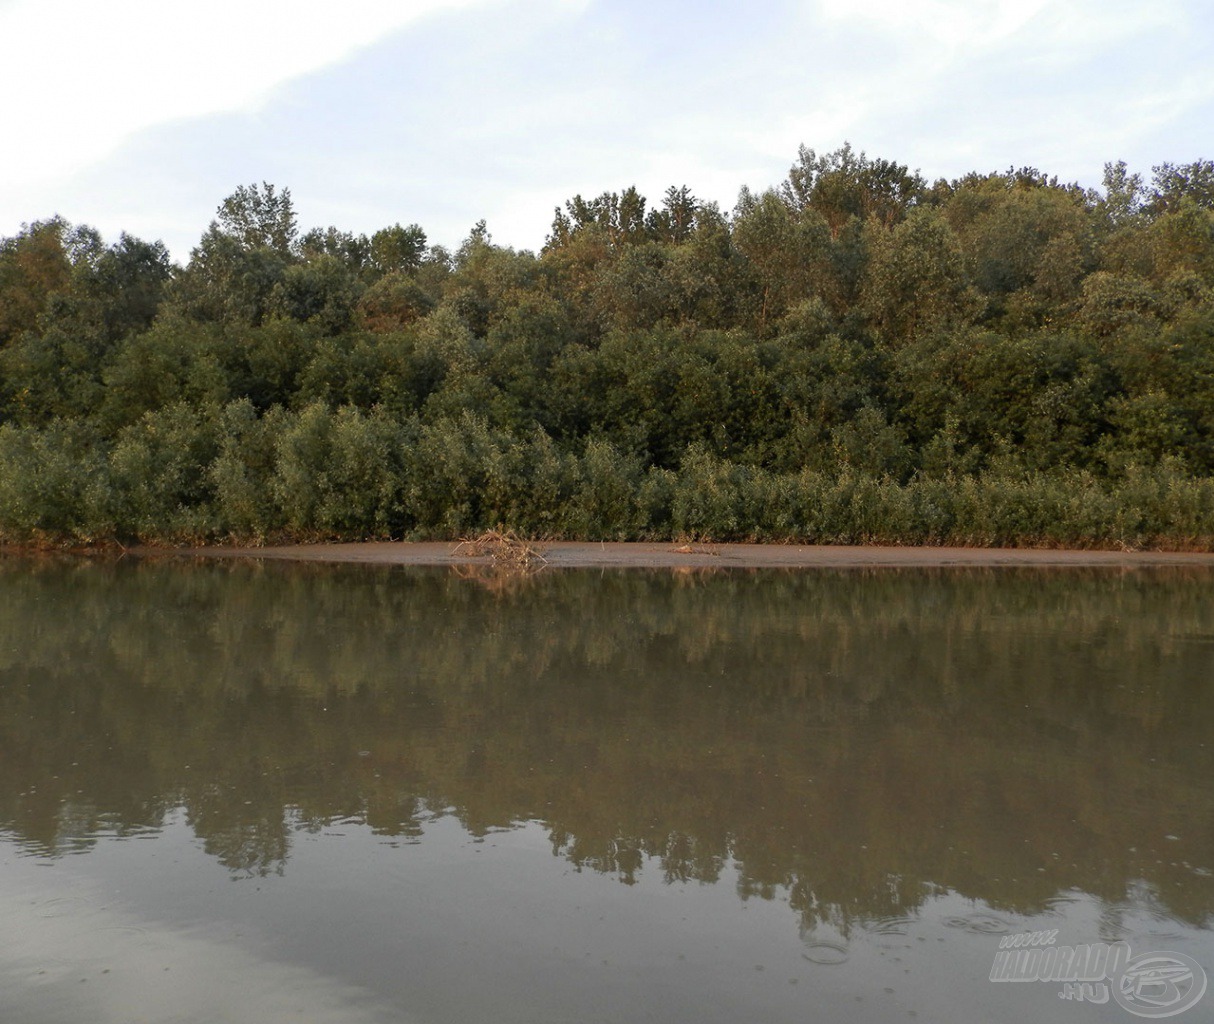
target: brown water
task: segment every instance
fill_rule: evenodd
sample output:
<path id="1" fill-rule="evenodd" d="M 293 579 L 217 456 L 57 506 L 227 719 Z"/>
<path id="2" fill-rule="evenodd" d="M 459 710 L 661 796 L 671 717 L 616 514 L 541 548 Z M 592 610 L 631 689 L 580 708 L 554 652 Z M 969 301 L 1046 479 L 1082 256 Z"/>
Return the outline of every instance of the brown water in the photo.
<path id="1" fill-rule="evenodd" d="M 1127 941 L 1134 955 L 1170 950 L 1214 974 L 1214 573 L 1027 570 L 672 573 L 565 571 L 522 580 L 462 579 L 442 569 L 6 561 L 0 565 L 0 1022 L 351 1022 L 1136 1021 L 1146 1012 L 1066 998 L 1062 982 L 992 983 L 999 943 L 1016 933 L 1056 929 L 1056 946 Z M 1169 1019 L 1214 1019 L 1214 992 Z"/>

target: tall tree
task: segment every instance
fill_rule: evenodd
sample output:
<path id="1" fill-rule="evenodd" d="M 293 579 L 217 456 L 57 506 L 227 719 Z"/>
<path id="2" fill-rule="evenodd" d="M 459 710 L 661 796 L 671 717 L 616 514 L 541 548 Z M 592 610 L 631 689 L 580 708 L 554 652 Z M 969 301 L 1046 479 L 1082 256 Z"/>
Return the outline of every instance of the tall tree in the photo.
<path id="1" fill-rule="evenodd" d="M 1186 197 L 1199 207 L 1214 211 L 1214 160 L 1199 160 L 1180 166 L 1166 163 L 1153 167 L 1152 194 L 1147 203 L 1149 212 L 1156 214 L 1177 209 Z"/>
<path id="2" fill-rule="evenodd" d="M 59 217 L 25 226 L 17 236 L 0 241 L 0 346 L 6 345 L 24 331 L 34 328 L 50 296 L 68 286 L 72 269 L 65 242 L 68 224 Z"/>
<path id="3" fill-rule="evenodd" d="M 890 344 L 903 345 L 924 330 L 950 327 L 972 315 L 976 308 L 975 297 L 967 284 L 961 246 L 947 221 L 937 210 L 918 209 L 892 232 L 874 232 L 872 259 L 868 267 L 863 301 L 874 324 Z"/>
<path id="4" fill-rule="evenodd" d="M 1112 224 L 1118 226 L 1134 220 L 1143 210 L 1145 191 L 1141 175 L 1129 173 L 1125 161 L 1105 163 L 1102 183 L 1106 192 L 1100 208 Z"/>
<path id="5" fill-rule="evenodd" d="M 821 156 L 803 145 L 799 148 L 798 157 L 781 189 L 782 196 L 795 210 L 813 209 L 825 218 L 833 237 L 837 237 L 850 218 L 857 217 L 863 220 L 874 217 L 888 228 L 899 222 L 924 193 L 925 183 L 921 176 L 908 170 L 907 166 L 883 159 L 869 159 L 864 152 L 856 153 L 848 142 L 839 149 Z"/>
<path id="6" fill-rule="evenodd" d="M 240 186 L 219 205 L 216 222 L 220 231 L 234 238 L 247 250 L 269 248 L 284 256 L 289 255 L 297 234 L 296 217 L 289 188 L 278 189 L 273 185 L 264 182 L 260 185 Z"/>
<path id="7" fill-rule="evenodd" d="M 682 243 L 691 237 L 697 225 L 697 218 L 701 205 L 685 184 L 681 187 L 670 186 L 666 191 L 662 208 L 651 213 L 649 219 L 649 227 L 659 240 L 676 244 Z"/>
<path id="8" fill-rule="evenodd" d="M 109 341 L 117 341 L 132 332 L 146 330 L 154 321 L 172 273 L 168 251 L 162 242 L 147 242 L 123 232 L 117 243 L 105 249 L 85 266 L 77 265 L 73 283 L 73 291 L 81 305 L 83 314 L 91 319 Z"/>
<path id="9" fill-rule="evenodd" d="M 620 193 L 606 192 L 588 201 L 579 194 L 565 203 L 565 212 L 557 208 L 547 247 L 566 245 L 578 233 L 591 229 L 601 232 L 611 246 L 647 240 L 650 234 L 646 216 L 646 200 L 633 185 Z"/>
<path id="10" fill-rule="evenodd" d="M 307 232 L 299 239 L 298 246 L 299 253 L 306 262 L 312 262 L 329 257 L 335 258 L 353 273 L 361 273 L 371 263 L 371 242 L 365 234 L 355 234 L 331 226 L 326 229 L 314 228 Z"/>
<path id="11" fill-rule="evenodd" d="M 419 267 L 426 254 L 427 236 L 423 229 L 415 223 L 403 228 L 399 223 L 380 230 L 371 237 L 371 262 L 381 274 L 412 271 Z"/>
<path id="12" fill-rule="evenodd" d="M 757 197 L 744 188 L 734 213 L 732 229 L 733 244 L 749 263 L 759 290 L 756 328 L 761 334 L 795 303 L 810 296 L 816 284 L 821 283 L 824 268 L 828 261 L 829 231 L 822 217 L 812 211 L 799 213 L 775 190 L 768 190 Z"/>

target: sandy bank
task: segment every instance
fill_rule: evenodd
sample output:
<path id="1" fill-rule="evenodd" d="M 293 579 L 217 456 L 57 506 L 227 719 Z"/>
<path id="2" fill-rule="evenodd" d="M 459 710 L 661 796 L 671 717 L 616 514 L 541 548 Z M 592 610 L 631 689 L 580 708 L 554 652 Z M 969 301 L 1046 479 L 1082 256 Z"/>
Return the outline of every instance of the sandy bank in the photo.
<path id="1" fill-rule="evenodd" d="M 1184 553 L 928 547 L 818 546 L 742 544 L 610 543 L 553 542 L 538 545 L 551 568 L 675 568 L 682 567 L 757 568 L 990 567 L 995 566 L 1106 567 L 1214 566 L 1214 553 Z M 167 554 L 206 558 L 241 558 L 391 565 L 444 566 L 490 564 L 491 558 L 474 556 L 450 542 L 410 543 L 370 543 L 310 544 L 255 548 L 217 547 L 172 550 L 139 548 L 130 553 L 142 556 Z"/>

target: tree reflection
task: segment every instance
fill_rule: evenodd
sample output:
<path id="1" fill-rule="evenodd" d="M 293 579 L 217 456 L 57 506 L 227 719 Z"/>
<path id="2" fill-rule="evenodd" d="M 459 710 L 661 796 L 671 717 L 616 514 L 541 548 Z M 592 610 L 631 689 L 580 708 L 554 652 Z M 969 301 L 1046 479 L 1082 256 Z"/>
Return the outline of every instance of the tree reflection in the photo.
<path id="1" fill-rule="evenodd" d="M 453 812 L 474 835 L 529 819 L 545 822 L 555 854 L 628 883 L 656 868 L 668 882 L 715 881 L 736 864 L 742 897 L 786 894 L 808 927 L 906 915 L 943 887 L 1009 911 L 1036 912 L 1061 890 L 1080 889 L 1114 903 L 1145 886 L 1172 914 L 1199 923 L 1214 911 L 1214 794 L 1210 790 L 1214 727 L 1214 577 L 1199 572 L 885 571 L 876 572 L 548 573 L 496 590 L 439 571 L 274 565 L 6 562 L 0 583 L 0 825 L 30 849 L 51 856 L 87 845 L 98 836 L 157 827 L 179 806 L 208 851 L 236 874 L 283 871 L 294 831 L 355 819 L 386 835 L 417 837 L 434 813 Z"/>

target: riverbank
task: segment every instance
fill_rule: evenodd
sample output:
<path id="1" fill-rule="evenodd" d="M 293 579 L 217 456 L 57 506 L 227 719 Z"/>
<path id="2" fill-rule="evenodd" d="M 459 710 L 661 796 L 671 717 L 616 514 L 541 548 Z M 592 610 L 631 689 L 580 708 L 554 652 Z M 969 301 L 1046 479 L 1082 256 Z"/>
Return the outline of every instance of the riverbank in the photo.
<path id="1" fill-rule="evenodd" d="M 1214 568 L 1214 553 L 1200 552 L 1119 551 L 991 548 L 800 545 L 552 542 L 535 544 L 549 568 L 766 568 L 985 567 L 1111 567 L 1132 568 L 1178 566 Z M 307 544 L 263 547 L 133 548 L 128 553 L 140 557 L 182 556 L 211 559 L 247 559 L 419 566 L 472 566 L 492 564 L 492 558 L 451 542 L 381 542 L 365 543 Z"/>

